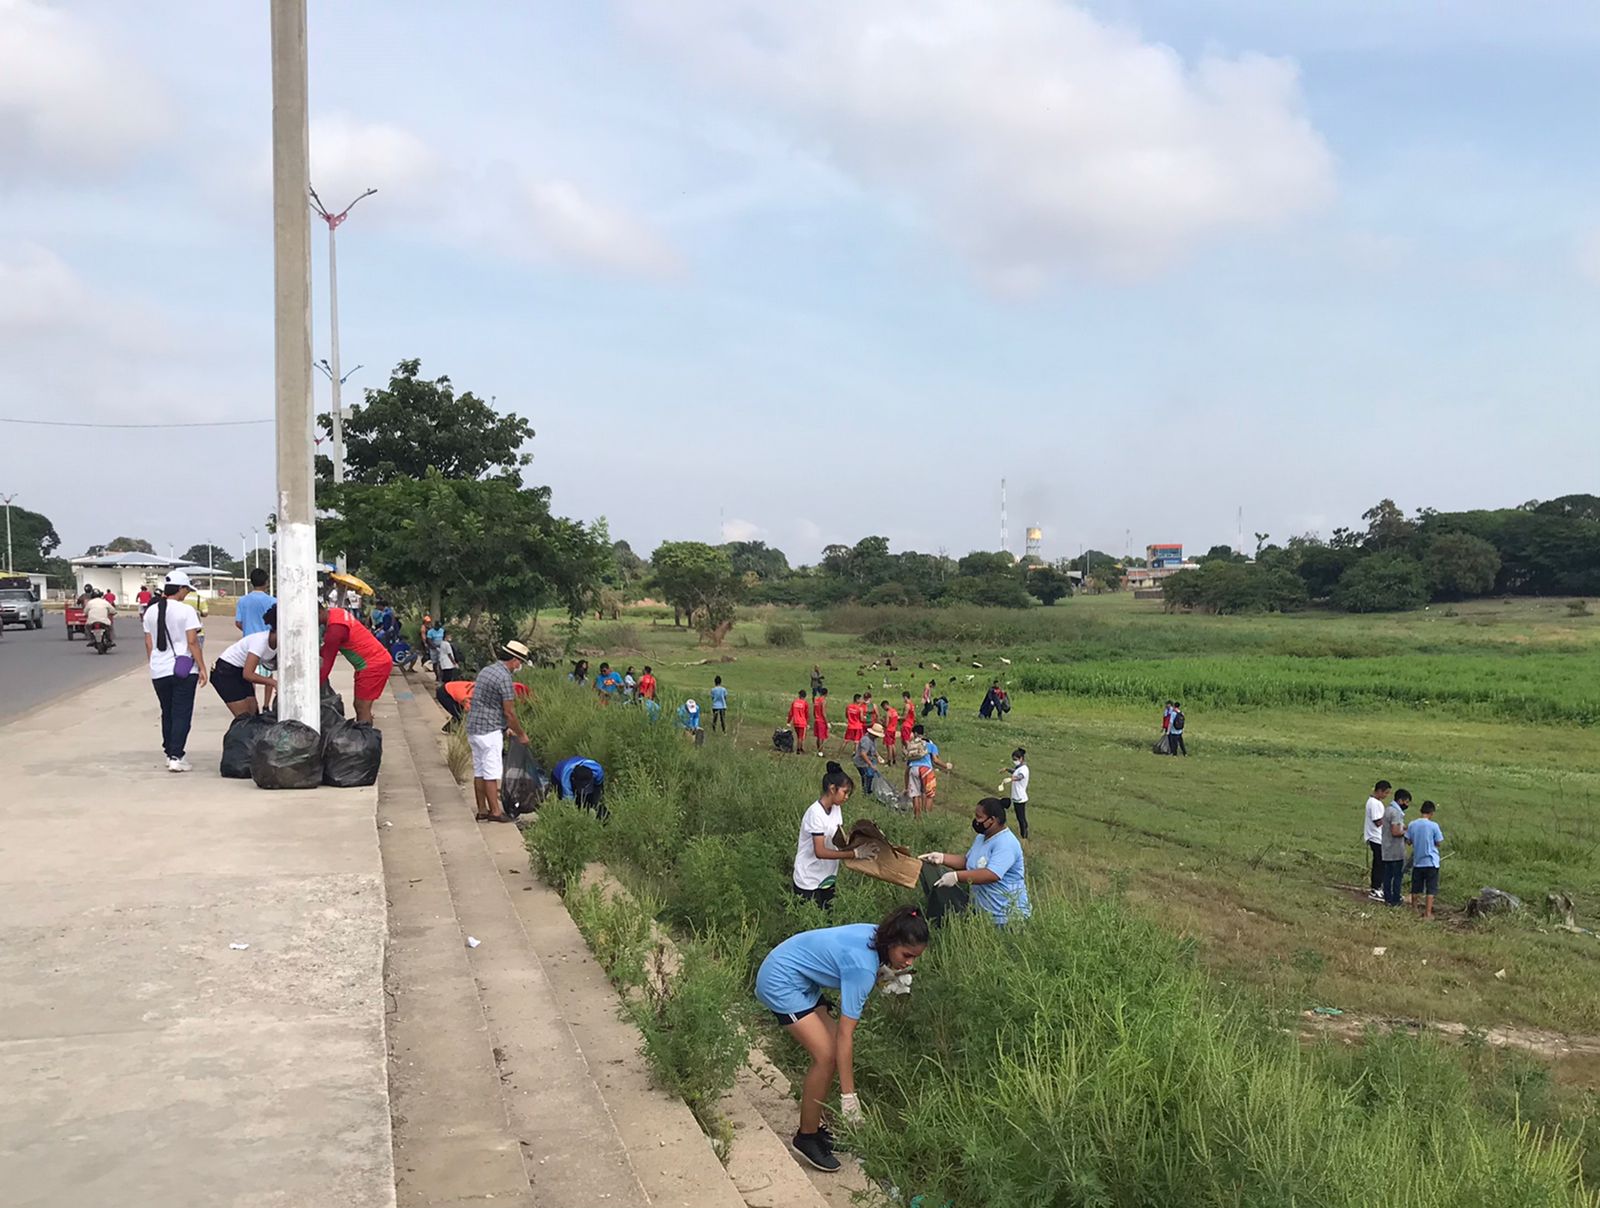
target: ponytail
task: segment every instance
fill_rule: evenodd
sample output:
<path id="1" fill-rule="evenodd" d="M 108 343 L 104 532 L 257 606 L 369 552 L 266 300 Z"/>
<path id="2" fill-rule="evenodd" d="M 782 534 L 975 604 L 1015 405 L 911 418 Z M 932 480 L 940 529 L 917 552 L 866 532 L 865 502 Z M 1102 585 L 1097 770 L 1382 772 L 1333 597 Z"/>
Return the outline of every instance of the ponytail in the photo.
<path id="1" fill-rule="evenodd" d="M 167 603 L 171 593 L 171 589 L 167 589 L 157 603 L 156 649 L 163 652 L 169 650 L 170 642 L 167 627 Z"/>
<path id="2" fill-rule="evenodd" d="M 876 927 L 872 943 L 881 964 L 888 964 L 891 947 L 923 946 L 929 943 L 930 933 L 926 920 L 919 908 L 911 906 L 899 906 L 890 911 Z"/>

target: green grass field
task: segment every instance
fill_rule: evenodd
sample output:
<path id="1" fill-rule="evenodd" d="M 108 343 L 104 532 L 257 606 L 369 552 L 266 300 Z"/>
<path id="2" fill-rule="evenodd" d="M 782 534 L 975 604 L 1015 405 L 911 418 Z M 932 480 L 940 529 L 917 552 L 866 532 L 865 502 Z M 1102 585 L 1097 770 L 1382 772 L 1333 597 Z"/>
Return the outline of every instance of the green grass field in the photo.
<path id="1" fill-rule="evenodd" d="M 1096 885 L 1116 888 L 1169 931 L 1194 942 L 1217 979 L 1257 987 L 1282 1008 L 1339 1007 L 1348 1019 L 1399 1019 L 1540 1029 L 1586 1037 L 1600 1032 L 1600 938 L 1554 928 L 1540 913 L 1547 891 L 1571 893 L 1583 926 L 1600 922 L 1600 645 L 1600 616 L 1571 616 L 1565 600 L 1490 601 L 1391 616 L 1355 617 L 1317 613 L 1225 618 L 1164 614 L 1159 605 L 1122 595 L 1074 599 L 1021 614 L 987 610 L 841 609 L 826 615 L 759 609 L 745 614 L 721 649 L 704 648 L 666 612 L 637 608 L 620 622 L 585 626 L 583 644 L 595 664 L 653 665 L 668 695 L 707 702 L 714 673 L 731 691 L 731 742 L 763 750 L 814 662 L 826 673 L 839 754 L 844 705 L 855 690 L 900 693 L 935 677 L 951 699 L 951 716 L 928 727 L 958 771 L 941 779 L 942 807 L 962 812 L 993 787 L 1013 745 L 1027 746 L 1033 772 L 1032 849 Z M 1379 776 L 1437 803 L 1447 842 L 1438 922 L 1366 902 L 1361 803 Z M 1190 759 L 1150 755 L 1166 696 L 1184 701 Z M 1517 917 L 1468 923 L 1461 906 L 1486 884 L 1520 895 L 1529 908 Z M 981 722 L 975 710 L 991 675 L 1011 684 L 1015 708 L 1005 721 Z M 1557 1076 L 1571 1086 L 1600 1085 L 1600 1064 L 1581 1052 L 1558 1063 Z M 806 636 L 800 649 L 766 645 L 766 624 L 799 620 Z"/>

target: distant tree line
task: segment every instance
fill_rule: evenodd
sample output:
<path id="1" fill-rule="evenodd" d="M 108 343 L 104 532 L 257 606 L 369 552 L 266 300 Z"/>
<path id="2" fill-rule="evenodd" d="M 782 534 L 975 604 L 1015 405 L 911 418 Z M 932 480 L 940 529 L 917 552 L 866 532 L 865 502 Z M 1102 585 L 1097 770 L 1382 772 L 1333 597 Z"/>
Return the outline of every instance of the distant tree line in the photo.
<path id="1" fill-rule="evenodd" d="M 1413 609 L 1429 602 L 1455 601 L 1490 595 L 1600 595 L 1600 496 L 1576 494 L 1504 509 L 1443 512 L 1425 507 L 1409 518 L 1388 498 L 1362 514 L 1366 529 L 1336 528 L 1327 542 L 1312 534 L 1290 538 L 1284 545 L 1268 544 L 1269 534 L 1259 533 L 1254 561 L 1223 545 L 1196 559 L 1200 567 L 1163 579 L 1162 589 L 1168 608 L 1192 608 L 1221 613 L 1288 610 L 1316 602 L 1357 613 Z"/>

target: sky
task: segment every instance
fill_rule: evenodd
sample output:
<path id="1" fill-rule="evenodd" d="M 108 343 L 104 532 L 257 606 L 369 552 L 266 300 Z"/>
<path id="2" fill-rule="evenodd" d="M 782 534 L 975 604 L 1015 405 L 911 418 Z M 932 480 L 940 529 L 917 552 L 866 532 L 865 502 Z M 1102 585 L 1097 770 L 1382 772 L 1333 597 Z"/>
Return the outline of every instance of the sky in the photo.
<path id="1" fill-rule="evenodd" d="M 996 549 L 1004 477 L 1013 551 L 1037 523 L 1047 558 L 1179 541 L 1191 548 L 1354 526 L 1378 499 L 1451 510 L 1596 490 L 1600 368 L 1599 6 L 1559 3 L 1224 0 L 672 0 L 310 1 L 312 184 L 334 208 L 375 187 L 339 232 L 340 324 L 348 403 L 405 358 L 532 421 L 530 482 L 550 484 L 558 513 L 598 518 L 645 555 L 662 539 L 762 539 L 809 563 L 829 544 L 881 533 L 898 550 Z M 146 425 L 271 418 L 273 383 L 269 45 L 265 3 L 0 0 L 0 418 Z M 181 551 L 202 540 L 235 549 L 274 507 L 271 424 L 151 429 L 0 424 L 0 493 L 55 520 L 66 555 L 123 534 Z M 314 230 L 315 357 L 329 355 L 325 231 Z"/>

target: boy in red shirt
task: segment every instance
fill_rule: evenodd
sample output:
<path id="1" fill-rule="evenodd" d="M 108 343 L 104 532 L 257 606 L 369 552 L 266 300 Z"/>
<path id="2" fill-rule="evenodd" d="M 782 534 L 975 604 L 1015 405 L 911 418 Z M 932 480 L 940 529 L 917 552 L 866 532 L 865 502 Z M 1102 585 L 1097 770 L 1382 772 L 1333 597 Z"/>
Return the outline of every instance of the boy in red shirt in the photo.
<path id="1" fill-rule="evenodd" d="M 805 690 L 800 690 L 791 705 L 789 712 L 789 723 L 795 734 L 795 751 L 797 755 L 803 753 L 804 742 L 808 721 L 808 709 Z"/>
<path id="2" fill-rule="evenodd" d="M 892 704 L 886 702 L 884 711 L 886 720 L 884 721 L 886 761 L 891 766 L 897 762 L 895 753 L 899 722 L 899 716 Z"/>
<path id="3" fill-rule="evenodd" d="M 827 690 L 824 686 L 816 691 L 813 702 L 815 748 L 818 755 L 823 756 L 823 747 L 829 735 L 829 723 L 826 716 Z"/>
<path id="4" fill-rule="evenodd" d="M 865 732 L 865 726 L 862 714 L 861 694 L 857 693 L 853 696 L 852 702 L 846 706 L 845 712 L 846 726 L 844 737 L 846 744 L 853 749 L 855 745 L 859 743 Z"/>
<path id="5" fill-rule="evenodd" d="M 913 733 L 913 728 L 916 723 L 916 715 L 915 708 L 909 690 L 902 693 L 903 698 L 901 720 L 901 744 L 910 743 Z"/>
<path id="6" fill-rule="evenodd" d="M 638 682 L 637 688 L 639 697 L 644 700 L 654 700 L 656 697 L 657 681 L 653 674 L 652 668 L 648 665 L 644 667 L 642 675 Z"/>

